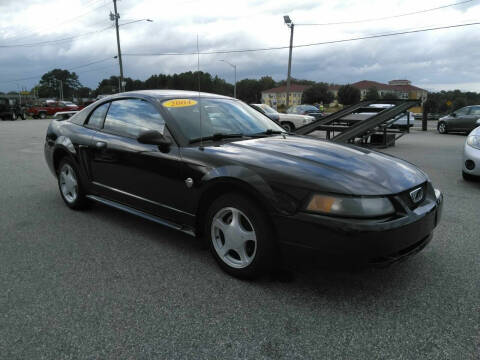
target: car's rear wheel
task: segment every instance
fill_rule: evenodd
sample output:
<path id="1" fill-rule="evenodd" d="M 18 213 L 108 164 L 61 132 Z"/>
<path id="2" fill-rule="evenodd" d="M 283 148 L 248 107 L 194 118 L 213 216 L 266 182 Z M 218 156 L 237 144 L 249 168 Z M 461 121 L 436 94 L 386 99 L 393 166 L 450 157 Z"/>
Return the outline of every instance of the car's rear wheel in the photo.
<path id="1" fill-rule="evenodd" d="M 68 207 L 76 210 L 84 208 L 87 203 L 87 199 L 86 199 L 77 168 L 73 161 L 66 157 L 60 161 L 57 174 L 59 188 L 62 198 Z"/>
<path id="2" fill-rule="evenodd" d="M 41 119 L 45 119 L 46 117 L 46 113 L 42 112 L 40 113 L 39 113 L 38 117 Z"/>
<path id="3" fill-rule="evenodd" d="M 208 211 L 205 234 L 207 234 L 211 251 L 214 257 L 222 269 L 235 277 L 247 279 L 253 279 L 271 270 L 276 258 L 271 226 L 264 211 L 248 198 L 235 194 L 227 194 L 214 201 Z"/>
<path id="4" fill-rule="evenodd" d="M 294 124 L 293 124 L 289 122 L 282 122 L 281 125 L 286 131 L 291 132 L 295 130 L 295 128 Z"/>
<path id="5" fill-rule="evenodd" d="M 448 133 L 446 124 L 445 122 L 441 122 L 439 123 L 437 128 L 439 133 L 442 134 L 446 134 Z"/>

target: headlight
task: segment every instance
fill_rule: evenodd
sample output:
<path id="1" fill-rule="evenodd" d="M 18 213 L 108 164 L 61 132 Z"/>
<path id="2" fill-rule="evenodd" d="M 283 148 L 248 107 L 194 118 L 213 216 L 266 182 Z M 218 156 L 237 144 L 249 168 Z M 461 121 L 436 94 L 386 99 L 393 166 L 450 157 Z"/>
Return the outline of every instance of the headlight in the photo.
<path id="1" fill-rule="evenodd" d="M 480 136 L 478 135 L 471 135 L 467 137 L 467 144 L 472 147 L 478 149 L 480 149 Z"/>
<path id="2" fill-rule="evenodd" d="M 349 217 L 363 218 L 367 218 L 383 216 L 391 214 L 395 212 L 394 208 L 391 202 L 388 198 L 380 197 L 363 198 L 359 197 L 348 197 L 316 194 L 312 196 L 306 210 L 316 212 L 328 215 L 333 215 Z"/>

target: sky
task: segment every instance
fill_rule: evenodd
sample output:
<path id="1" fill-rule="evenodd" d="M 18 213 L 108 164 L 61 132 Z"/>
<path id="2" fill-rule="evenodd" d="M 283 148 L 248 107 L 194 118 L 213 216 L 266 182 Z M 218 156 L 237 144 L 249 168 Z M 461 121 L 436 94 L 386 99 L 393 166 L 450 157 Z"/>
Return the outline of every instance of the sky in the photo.
<path id="1" fill-rule="evenodd" d="M 459 5 L 414 15 L 374 20 L 433 8 L 463 1 L 459 0 L 335 0 L 235 0 L 118 0 L 117 6 L 120 17 L 120 35 L 125 77 L 144 80 L 155 73 L 171 74 L 197 70 L 197 55 L 165 56 L 133 56 L 141 54 L 178 53 L 195 53 L 197 49 L 197 33 L 200 52 L 289 46 L 290 30 L 284 23 L 283 16 L 288 14 L 294 23 L 294 45 L 333 41 L 417 29 L 480 22 L 480 0 L 473 0 Z M 113 0 L 22 0 L 0 0 L 0 91 L 31 89 L 44 73 L 54 68 L 68 69 L 77 73 L 83 85 L 95 88 L 102 79 L 119 74 L 115 31 L 108 16 L 113 9 Z M 292 62 L 292 77 L 341 84 L 365 80 L 384 82 L 394 79 L 410 79 L 414 85 L 431 91 L 456 89 L 480 92 L 480 25 L 462 27 L 397 36 L 294 48 Z M 271 76 L 276 80 L 286 79 L 288 60 L 288 49 L 268 51 L 200 55 L 200 70 L 209 72 L 234 83 L 234 71 L 224 60 L 237 65 L 237 79 Z M 337 25 L 307 26 L 303 24 L 349 22 Z M 60 39 L 67 39 L 51 43 L 37 43 Z"/>

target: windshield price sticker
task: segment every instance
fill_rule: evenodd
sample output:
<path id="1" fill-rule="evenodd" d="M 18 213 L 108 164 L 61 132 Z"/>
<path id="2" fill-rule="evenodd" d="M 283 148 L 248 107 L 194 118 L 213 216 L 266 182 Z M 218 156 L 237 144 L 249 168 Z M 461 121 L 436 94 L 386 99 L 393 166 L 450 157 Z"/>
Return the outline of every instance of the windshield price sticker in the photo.
<path id="1" fill-rule="evenodd" d="M 193 106 L 197 104 L 197 101 L 190 99 L 171 99 L 173 100 L 169 100 L 163 103 L 163 106 L 169 108 L 186 107 Z"/>

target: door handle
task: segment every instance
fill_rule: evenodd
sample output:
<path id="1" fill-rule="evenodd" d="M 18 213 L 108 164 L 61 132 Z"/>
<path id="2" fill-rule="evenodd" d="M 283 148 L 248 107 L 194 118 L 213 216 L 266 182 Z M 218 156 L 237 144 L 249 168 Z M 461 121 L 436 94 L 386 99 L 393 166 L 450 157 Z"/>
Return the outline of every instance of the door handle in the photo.
<path id="1" fill-rule="evenodd" d="M 95 142 L 95 148 L 100 149 L 105 149 L 107 147 L 107 143 L 102 141 L 99 141 Z"/>

